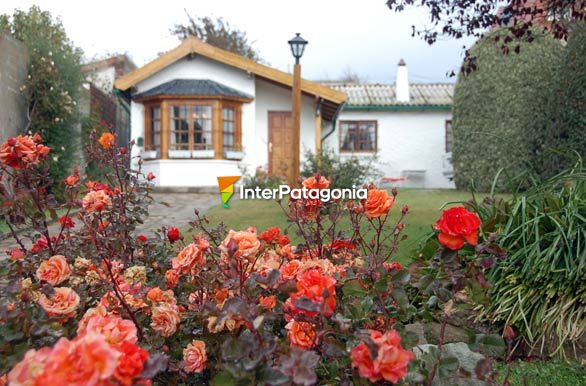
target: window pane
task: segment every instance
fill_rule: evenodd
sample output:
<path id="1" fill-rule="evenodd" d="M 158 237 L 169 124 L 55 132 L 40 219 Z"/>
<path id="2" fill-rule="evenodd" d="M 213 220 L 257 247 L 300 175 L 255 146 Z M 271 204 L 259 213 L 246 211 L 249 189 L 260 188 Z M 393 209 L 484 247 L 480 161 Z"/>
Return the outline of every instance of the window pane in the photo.
<path id="1" fill-rule="evenodd" d="M 189 106 L 171 106 L 171 135 L 170 137 L 171 141 L 170 148 L 173 150 L 189 150 L 189 134 L 188 111 Z"/>
<path id="2" fill-rule="evenodd" d="M 150 120 L 149 135 L 148 137 L 149 141 L 146 145 L 148 150 L 159 150 L 160 146 L 160 107 L 150 107 L 150 114 L 149 118 Z"/>
<path id="3" fill-rule="evenodd" d="M 213 149 L 212 136 L 212 106 L 201 106 L 197 105 L 193 107 L 193 132 L 194 150 L 206 150 Z"/>
<path id="4" fill-rule="evenodd" d="M 222 111 L 223 120 L 222 121 L 222 136 L 223 146 L 224 150 L 240 150 L 236 148 L 236 132 L 235 113 L 235 109 L 232 107 L 225 107 Z"/>

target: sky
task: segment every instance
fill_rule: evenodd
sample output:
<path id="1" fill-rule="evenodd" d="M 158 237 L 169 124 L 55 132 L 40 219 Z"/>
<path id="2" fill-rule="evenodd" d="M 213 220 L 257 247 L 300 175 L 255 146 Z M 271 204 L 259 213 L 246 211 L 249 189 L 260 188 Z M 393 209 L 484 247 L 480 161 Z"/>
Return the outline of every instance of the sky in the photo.
<path id="1" fill-rule="evenodd" d="M 429 17 L 424 9 L 410 9 L 401 13 L 392 12 L 386 6 L 386 0 L 195 0 L 188 1 L 174 0 L 157 1 L 113 0 L 73 1 L 69 0 L 0 0 L 0 13 L 12 13 L 15 8 L 26 9 L 35 4 L 61 20 L 70 39 L 83 50 L 87 60 L 113 53 L 127 53 L 139 67 L 180 43 L 169 31 L 176 23 L 187 23 L 186 11 L 194 17 L 205 16 L 222 17 L 233 26 L 245 31 L 265 62 L 273 67 L 286 71 L 291 69 L 293 59 L 287 41 L 299 32 L 309 43 L 301 60 L 303 78 L 317 80 L 335 80 L 349 73 L 357 74 L 361 80 L 373 83 L 394 83 L 397 64 L 402 57 L 407 62 L 410 82 L 454 82 L 447 74 L 458 70 L 463 57 L 463 45 L 469 46 L 473 41 L 469 39 L 454 40 L 447 38 L 430 46 L 419 38 L 411 36 L 412 24 L 420 27 L 428 25 Z"/>

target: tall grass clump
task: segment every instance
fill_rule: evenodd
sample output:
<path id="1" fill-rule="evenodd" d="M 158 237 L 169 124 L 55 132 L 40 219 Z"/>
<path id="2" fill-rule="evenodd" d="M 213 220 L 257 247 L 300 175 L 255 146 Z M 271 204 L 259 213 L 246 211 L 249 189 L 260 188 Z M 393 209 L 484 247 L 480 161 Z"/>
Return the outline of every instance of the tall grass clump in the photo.
<path id="1" fill-rule="evenodd" d="M 488 277 L 492 285 L 490 304 L 482 310 L 482 316 L 493 322 L 514 326 L 522 333 L 528 343 L 534 347 L 547 348 L 549 352 L 565 356 L 567 350 L 582 337 L 586 329 L 586 175 L 581 159 L 575 166 L 541 183 L 536 183 L 527 191 L 513 195 L 511 199 L 485 199 L 482 203 L 476 202 L 475 206 L 485 225 L 484 232 L 495 232 L 497 244 L 507 251 L 507 257 L 497 262 Z"/>

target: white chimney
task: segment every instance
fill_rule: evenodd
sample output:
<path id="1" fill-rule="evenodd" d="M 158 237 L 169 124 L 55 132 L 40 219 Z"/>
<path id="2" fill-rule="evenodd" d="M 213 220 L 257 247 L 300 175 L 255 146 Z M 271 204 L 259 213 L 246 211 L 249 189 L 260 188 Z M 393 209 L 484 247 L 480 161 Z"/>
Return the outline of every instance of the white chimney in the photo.
<path id="1" fill-rule="evenodd" d="M 398 64 L 395 88 L 396 86 L 396 97 L 398 102 L 403 103 L 409 103 L 410 101 L 409 89 L 408 72 L 407 67 L 405 62 L 402 58 Z"/>

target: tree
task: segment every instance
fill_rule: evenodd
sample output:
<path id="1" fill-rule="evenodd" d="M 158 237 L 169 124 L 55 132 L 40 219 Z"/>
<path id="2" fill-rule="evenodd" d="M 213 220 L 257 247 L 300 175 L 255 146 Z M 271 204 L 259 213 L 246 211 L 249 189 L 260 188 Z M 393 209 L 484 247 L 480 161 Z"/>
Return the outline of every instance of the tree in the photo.
<path id="1" fill-rule="evenodd" d="M 586 19 L 586 0 L 509 0 L 506 4 L 493 0 L 387 0 L 387 6 L 392 10 L 399 12 L 409 7 L 420 6 L 428 9 L 432 27 L 418 28 L 412 25 L 413 35 L 421 36 L 429 44 L 435 43 L 439 35 L 444 35 L 458 39 L 469 36 L 480 38 L 489 30 L 499 27 L 507 33 L 495 37 L 500 44 L 500 48 L 506 55 L 511 49 L 510 43 L 514 45 L 513 50 L 518 53 L 521 48 L 521 42 L 532 42 L 535 38 L 535 33 L 545 29 L 551 32 L 556 39 L 566 41 L 568 38 L 571 24 Z M 467 51 L 462 68 L 463 72 L 470 72 L 476 69 L 476 59 Z"/>
<path id="2" fill-rule="evenodd" d="M 564 51 L 563 45 L 549 34 L 534 31 L 535 41 L 531 44 L 524 42 L 518 55 L 502 55 L 495 37 L 507 33 L 504 31 L 494 31 L 478 41 L 470 50 L 477 59 L 478 69 L 470 74 L 460 74 L 454 91 L 453 118 L 453 159 L 456 186 L 461 189 L 469 189 L 472 182 L 479 191 L 489 191 L 496 173 L 501 167 L 505 174 L 498 182 L 497 188 L 501 191 L 512 189 L 507 184 L 515 178 L 528 173 L 541 178 L 540 166 L 549 159 L 554 163 L 557 157 L 549 148 L 558 147 L 559 142 L 549 141 L 545 149 L 543 139 L 548 137 L 554 123 L 551 106 L 564 106 L 563 95 L 555 92 L 560 76 L 560 66 Z"/>
<path id="3" fill-rule="evenodd" d="M 207 17 L 194 18 L 186 12 L 188 19 L 188 24 L 178 24 L 170 31 L 181 39 L 183 39 L 188 36 L 194 36 L 207 43 L 214 46 L 240 55 L 255 61 L 261 61 L 260 55 L 256 49 L 252 47 L 253 43 L 249 41 L 245 32 L 233 27 L 221 17 L 214 19 Z"/>
<path id="4" fill-rule="evenodd" d="M 29 125 L 21 131 L 39 132 L 48 146 L 52 148 L 51 155 L 55 162 L 51 162 L 51 176 L 54 181 L 63 179 L 70 170 L 75 152 L 73 143 L 75 136 L 75 128 L 79 121 L 75 102 L 80 91 L 83 79 L 81 68 L 82 51 L 73 45 L 67 36 L 61 22 L 53 18 L 49 12 L 43 11 L 38 6 L 33 6 L 27 11 L 15 10 L 13 15 L 0 15 L 0 30 L 8 33 L 25 44 L 29 48 L 30 56 L 29 74 L 26 82 L 21 88 L 28 104 Z"/>

